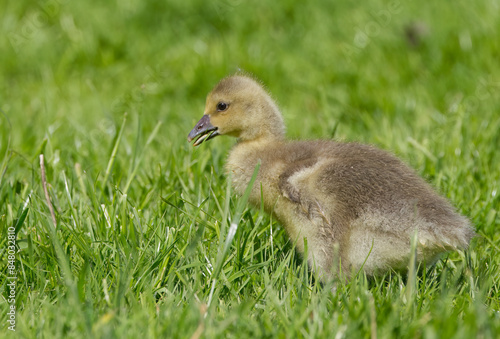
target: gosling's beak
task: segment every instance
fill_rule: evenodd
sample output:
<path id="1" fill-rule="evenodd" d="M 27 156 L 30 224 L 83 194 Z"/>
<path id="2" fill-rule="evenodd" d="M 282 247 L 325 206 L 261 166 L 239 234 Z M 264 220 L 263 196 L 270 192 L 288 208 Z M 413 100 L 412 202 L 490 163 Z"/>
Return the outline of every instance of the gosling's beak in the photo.
<path id="1" fill-rule="evenodd" d="M 198 122 L 188 135 L 188 142 L 190 142 L 194 139 L 196 139 L 193 145 L 196 146 L 200 145 L 201 143 L 205 141 L 213 138 L 219 134 L 217 131 L 217 127 L 215 127 L 210 123 L 210 119 L 208 115 L 204 115 Z"/>

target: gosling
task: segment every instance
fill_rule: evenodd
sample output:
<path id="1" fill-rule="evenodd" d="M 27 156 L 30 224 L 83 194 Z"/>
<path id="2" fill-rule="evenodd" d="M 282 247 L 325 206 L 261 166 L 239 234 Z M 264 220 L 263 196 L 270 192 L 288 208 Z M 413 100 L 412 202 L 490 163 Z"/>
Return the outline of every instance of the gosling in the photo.
<path id="1" fill-rule="evenodd" d="M 286 141 L 283 118 L 275 102 L 258 82 L 247 76 L 235 75 L 222 79 L 207 96 L 204 115 L 188 135 L 188 141 L 196 146 L 219 135 L 229 135 L 239 139 L 228 155 L 226 168 L 232 179 L 232 184 L 237 194 L 244 194 L 259 163 L 260 167 L 250 193 L 249 203 L 260 208 L 262 202 L 267 213 L 271 213 L 284 227 L 300 253 L 304 253 L 306 240 L 308 265 L 324 280 L 343 274 L 347 277 L 363 268 L 368 276 L 391 270 L 403 270 L 407 267 L 412 251 L 412 239 L 416 239 L 416 258 L 419 263 L 433 264 L 440 254 L 452 250 L 465 249 L 475 234 L 467 218 L 457 213 L 449 202 L 438 194 L 410 168 L 392 154 L 371 146 L 355 143 L 341 143 L 328 140 L 306 141 Z"/>

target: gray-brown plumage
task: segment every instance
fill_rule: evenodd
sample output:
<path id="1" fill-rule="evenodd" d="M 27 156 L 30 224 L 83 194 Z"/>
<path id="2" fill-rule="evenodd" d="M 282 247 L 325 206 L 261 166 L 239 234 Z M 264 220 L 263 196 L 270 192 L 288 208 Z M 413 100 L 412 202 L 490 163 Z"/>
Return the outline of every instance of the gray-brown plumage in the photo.
<path id="1" fill-rule="evenodd" d="M 230 135 L 239 139 L 228 156 L 226 168 L 231 175 L 234 188 L 241 195 L 246 189 L 260 160 L 261 165 L 249 199 L 251 205 L 260 206 L 262 195 L 265 210 L 275 215 L 296 245 L 300 252 L 304 252 L 304 238 L 308 238 L 308 262 L 325 279 L 337 272 L 340 267 L 346 275 L 363 268 L 368 275 L 392 269 L 403 269 L 408 265 L 411 249 L 411 240 L 417 231 L 417 261 L 432 263 L 441 252 L 467 247 L 474 233 L 468 220 L 456 212 L 447 200 L 435 193 L 433 189 L 411 169 L 393 155 L 374 147 L 355 143 L 340 143 L 332 141 L 286 141 L 282 116 L 276 105 L 264 89 L 255 81 L 249 77 L 237 75 L 223 79 L 207 97 L 204 116 L 189 134 L 188 140 L 197 145 L 218 135 Z"/>

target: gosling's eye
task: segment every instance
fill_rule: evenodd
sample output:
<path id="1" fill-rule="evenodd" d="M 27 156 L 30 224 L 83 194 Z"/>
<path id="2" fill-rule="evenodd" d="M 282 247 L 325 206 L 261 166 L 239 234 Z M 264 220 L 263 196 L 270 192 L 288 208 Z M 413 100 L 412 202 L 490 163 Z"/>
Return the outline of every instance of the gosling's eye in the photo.
<path id="1" fill-rule="evenodd" d="M 216 107 L 217 109 L 217 111 L 221 112 L 227 110 L 227 109 L 229 106 L 229 104 L 223 102 L 219 102 Z"/>

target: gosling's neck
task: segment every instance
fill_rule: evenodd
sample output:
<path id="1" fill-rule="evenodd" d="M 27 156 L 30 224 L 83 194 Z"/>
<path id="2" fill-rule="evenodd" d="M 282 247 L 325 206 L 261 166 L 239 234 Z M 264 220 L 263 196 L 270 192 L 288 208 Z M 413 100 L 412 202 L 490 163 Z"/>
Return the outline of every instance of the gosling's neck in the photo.
<path id="1" fill-rule="evenodd" d="M 270 132 L 264 132 L 266 133 L 261 133 L 257 135 L 252 138 L 247 138 L 241 137 L 237 139 L 237 145 L 239 146 L 246 145 L 244 146 L 259 145 L 270 145 L 278 143 L 282 143 L 285 142 L 285 137 L 284 133 Z"/>
<path id="2" fill-rule="evenodd" d="M 238 136 L 238 143 L 243 143 L 258 144 L 282 142 L 285 141 L 285 127 L 283 118 L 277 106 L 271 98 L 266 95 L 257 106 L 260 108 L 250 113 L 255 117 L 248 120 L 250 120 L 247 126 L 242 130 Z"/>
<path id="3" fill-rule="evenodd" d="M 284 136 L 275 136 L 265 135 L 258 138 L 247 140 L 239 140 L 234 146 L 229 153 L 226 165 L 226 167 L 233 175 L 233 179 L 237 181 L 247 182 L 238 175 L 248 176 L 251 176 L 256 165 L 261 161 L 268 160 L 270 159 L 269 155 L 274 153 L 275 149 L 283 145 L 286 141 Z"/>

